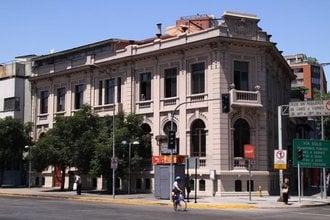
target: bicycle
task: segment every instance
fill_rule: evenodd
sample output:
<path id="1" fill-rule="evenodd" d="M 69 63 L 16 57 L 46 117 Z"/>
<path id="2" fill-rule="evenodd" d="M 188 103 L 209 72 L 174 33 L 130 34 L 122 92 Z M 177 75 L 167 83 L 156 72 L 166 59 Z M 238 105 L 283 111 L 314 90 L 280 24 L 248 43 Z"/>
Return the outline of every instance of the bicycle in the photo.
<path id="1" fill-rule="evenodd" d="M 173 201 L 173 205 L 174 211 L 186 211 L 187 207 L 187 203 L 184 199 L 184 197 L 182 193 L 180 192 L 179 194 L 175 195 L 174 196 Z"/>

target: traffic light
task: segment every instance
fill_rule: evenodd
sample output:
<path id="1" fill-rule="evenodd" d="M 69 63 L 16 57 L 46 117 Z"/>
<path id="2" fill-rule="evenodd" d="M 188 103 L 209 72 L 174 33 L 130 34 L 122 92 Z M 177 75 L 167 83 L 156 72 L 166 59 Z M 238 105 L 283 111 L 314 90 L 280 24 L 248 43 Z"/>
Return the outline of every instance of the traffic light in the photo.
<path id="1" fill-rule="evenodd" d="M 174 130 L 170 130 L 168 134 L 168 149 L 175 149 L 176 139 L 176 132 Z"/>
<path id="2" fill-rule="evenodd" d="M 298 161 L 301 161 L 303 158 L 303 150 L 302 149 L 298 149 L 297 156 Z"/>
<path id="3" fill-rule="evenodd" d="M 227 113 L 230 112 L 230 98 L 229 93 L 224 93 L 226 94 L 222 94 L 222 111 L 223 113 Z"/>

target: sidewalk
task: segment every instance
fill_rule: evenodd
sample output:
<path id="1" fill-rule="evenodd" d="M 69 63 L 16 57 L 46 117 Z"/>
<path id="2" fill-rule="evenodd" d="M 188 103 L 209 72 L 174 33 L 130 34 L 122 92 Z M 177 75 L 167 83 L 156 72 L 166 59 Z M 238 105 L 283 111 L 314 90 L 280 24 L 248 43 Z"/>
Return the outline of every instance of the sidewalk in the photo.
<path id="1" fill-rule="evenodd" d="M 278 196 L 268 196 L 260 197 L 252 196 L 250 201 L 248 196 L 234 196 L 222 197 L 218 196 L 210 197 L 198 197 L 195 203 L 195 198 L 189 198 L 188 208 L 213 209 L 246 209 L 269 208 L 281 208 L 321 206 L 330 205 L 330 198 L 323 199 L 318 195 L 310 196 L 302 197 L 300 202 L 298 197 L 294 196 L 290 197 L 288 206 L 282 202 L 278 202 Z M 145 194 L 115 195 L 115 200 L 111 194 L 104 194 L 100 192 L 91 191 L 87 192 L 83 191 L 81 195 L 78 196 L 75 191 L 60 191 L 56 189 L 50 188 L 0 188 L 0 196 L 18 196 L 31 197 L 48 198 L 59 199 L 76 200 L 90 202 L 104 202 L 137 205 L 163 205 L 170 206 L 173 204 L 168 200 L 162 200 L 155 198 L 153 194 Z"/>

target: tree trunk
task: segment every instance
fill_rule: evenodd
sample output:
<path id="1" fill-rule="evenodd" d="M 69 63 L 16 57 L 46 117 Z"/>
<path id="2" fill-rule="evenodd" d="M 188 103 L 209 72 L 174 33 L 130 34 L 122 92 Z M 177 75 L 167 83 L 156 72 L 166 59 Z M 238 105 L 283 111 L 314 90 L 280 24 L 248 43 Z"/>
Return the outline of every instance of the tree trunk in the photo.
<path id="1" fill-rule="evenodd" d="M 60 190 L 63 191 L 64 191 L 65 181 L 65 177 L 66 173 L 65 175 L 66 168 L 64 167 L 62 167 L 61 172 L 61 186 Z"/>

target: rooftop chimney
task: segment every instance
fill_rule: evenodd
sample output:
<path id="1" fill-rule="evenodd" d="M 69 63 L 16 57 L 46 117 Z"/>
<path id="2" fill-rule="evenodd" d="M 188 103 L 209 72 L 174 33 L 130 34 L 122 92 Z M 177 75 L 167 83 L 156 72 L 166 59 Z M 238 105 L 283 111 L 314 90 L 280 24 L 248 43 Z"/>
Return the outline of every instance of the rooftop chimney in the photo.
<path id="1" fill-rule="evenodd" d="M 157 31 L 156 35 L 159 39 L 162 35 L 161 25 L 163 24 L 159 23 L 157 25 Z"/>

